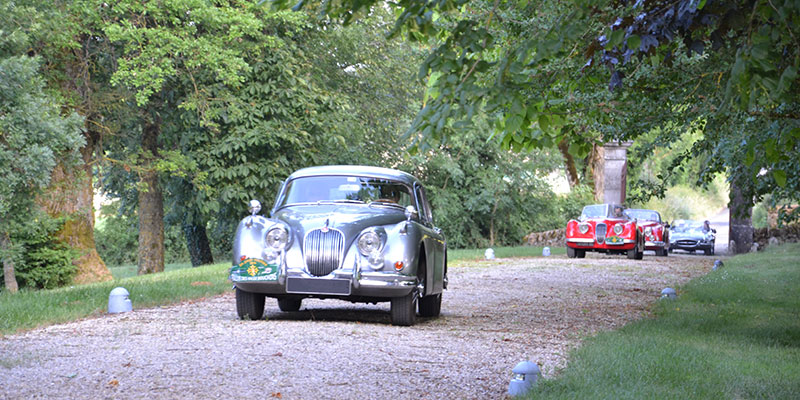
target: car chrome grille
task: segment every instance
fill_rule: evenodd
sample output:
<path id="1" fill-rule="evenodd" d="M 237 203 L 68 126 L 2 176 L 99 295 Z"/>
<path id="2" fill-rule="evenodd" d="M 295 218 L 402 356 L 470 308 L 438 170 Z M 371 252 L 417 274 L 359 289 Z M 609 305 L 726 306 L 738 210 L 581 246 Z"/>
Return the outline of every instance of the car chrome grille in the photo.
<path id="1" fill-rule="evenodd" d="M 342 232 L 334 229 L 316 229 L 309 232 L 306 236 L 304 244 L 304 251 L 306 266 L 310 274 L 316 276 L 324 276 L 329 274 L 340 266 L 341 261 L 344 249 L 344 236 Z"/>
<path id="2" fill-rule="evenodd" d="M 596 236 L 596 241 L 599 243 L 603 243 L 605 240 L 606 233 L 607 229 L 607 225 L 604 223 L 598 223 L 596 226 L 595 230 Z"/>
<path id="3" fill-rule="evenodd" d="M 685 246 L 693 246 L 697 244 L 697 241 L 695 240 L 679 240 L 676 242 L 678 245 Z"/>

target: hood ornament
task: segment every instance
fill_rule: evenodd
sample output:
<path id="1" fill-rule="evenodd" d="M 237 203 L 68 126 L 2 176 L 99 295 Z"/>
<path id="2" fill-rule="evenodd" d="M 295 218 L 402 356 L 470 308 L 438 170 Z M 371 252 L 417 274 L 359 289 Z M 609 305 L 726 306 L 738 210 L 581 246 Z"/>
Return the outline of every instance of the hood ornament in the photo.
<path id="1" fill-rule="evenodd" d="M 329 224 L 330 220 L 328 219 L 327 218 L 325 224 L 321 229 L 321 230 L 324 234 L 325 233 L 329 232 L 330 228 L 329 229 Z"/>

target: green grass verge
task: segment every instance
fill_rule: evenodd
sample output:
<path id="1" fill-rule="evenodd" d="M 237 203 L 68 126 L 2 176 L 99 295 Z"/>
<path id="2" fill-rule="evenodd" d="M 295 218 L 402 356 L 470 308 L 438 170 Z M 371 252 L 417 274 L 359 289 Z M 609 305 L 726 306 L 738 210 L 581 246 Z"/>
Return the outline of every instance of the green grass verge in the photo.
<path id="1" fill-rule="evenodd" d="M 50 290 L 24 290 L 12 295 L 5 292 L 0 293 L 0 335 L 9 334 L 43 326 L 70 321 L 107 312 L 109 292 L 114 288 L 120 286 L 128 290 L 134 309 L 165 305 L 219 294 L 231 289 L 232 285 L 227 279 L 229 267 L 228 263 L 192 268 L 179 268 L 179 264 L 163 273 L 117 279 L 107 282 L 67 287 Z"/>
<path id="2" fill-rule="evenodd" d="M 678 300 L 660 300 L 655 309 L 655 318 L 634 322 L 617 331 L 600 334 L 584 342 L 582 346 L 571 354 L 568 366 L 557 378 L 540 381 L 531 394 L 530 399 L 629 399 L 662 398 L 719 399 L 787 399 L 800 397 L 800 245 L 792 244 L 769 249 L 764 252 L 739 256 L 727 260 L 723 268 L 696 279 L 680 289 Z"/>

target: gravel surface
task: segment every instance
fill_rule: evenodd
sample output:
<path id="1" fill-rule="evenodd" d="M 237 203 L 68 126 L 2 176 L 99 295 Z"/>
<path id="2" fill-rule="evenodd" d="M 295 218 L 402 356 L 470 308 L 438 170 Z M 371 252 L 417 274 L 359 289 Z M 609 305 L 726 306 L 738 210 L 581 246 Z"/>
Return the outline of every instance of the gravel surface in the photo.
<path id="1" fill-rule="evenodd" d="M 233 293 L 163 308 L 137 309 L 129 313 L 101 316 L 0 338 L 0 398 L 5 399 L 230 399 L 505 399 L 511 370 L 519 361 L 530 360 L 539 363 L 545 377 L 552 377 L 565 366 L 567 353 L 589 334 L 614 329 L 643 316 L 665 286 L 675 286 L 710 270 L 713 259 L 695 256 L 654 257 L 649 251 L 642 261 L 591 253 L 583 260 L 558 257 L 494 260 L 450 265 L 450 287 L 443 296 L 442 317 L 422 320 L 412 327 L 390 326 L 389 303 L 355 304 L 333 300 L 305 300 L 300 312 L 282 313 L 273 299 L 267 299 L 266 321 L 237 321 Z"/>

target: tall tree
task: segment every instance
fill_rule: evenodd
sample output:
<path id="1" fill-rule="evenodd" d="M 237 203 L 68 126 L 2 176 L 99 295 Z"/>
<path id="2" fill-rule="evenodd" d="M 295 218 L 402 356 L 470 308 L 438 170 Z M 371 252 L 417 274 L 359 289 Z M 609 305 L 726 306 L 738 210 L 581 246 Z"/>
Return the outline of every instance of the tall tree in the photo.
<path id="1" fill-rule="evenodd" d="M 85 11 L 74 4 L 20 0 L 12 3 L 4 3 L 0 25 L 9 29 L 12 34 L 25 35 L 27 43 L 25 53 L 38 56 L 43 65 L 41 74 L 46 83 L 46 91 L 67 109 L 84 116 L 85 125 L 82 131 L 85 144 L 81 149 L 83 164 L 58 163 L 54 170 L 49 188 L 40 195 L 39 202 L 46 211 L 54 216 L 67 217 L 57 236 L 79 251 L 80 256 L 74 261 L 78 268 L 75 282 L 101 281 L 111 279 L 111 274 L 96 252 L 93 235 L 94 216 L 92 206 L 92 163 L 95 147 L 101 140 L 103 133 L 97 113 L 97 86 L 98 78 L 102 77 L 103 59 L 105 54 L 104 43 L 85 33 L 74 21 L 84 19 Z M 70 7 L 83 10 L 79 18 Z"/>
<path id="2" fill-rule="evenodd" d="M 78 150 L 83 144 L 80 128 L 82 120 L 77 114 L 61 115 L 59 109 L 44 91 L 44 83 L 38 72 L 39 61 L 25 55 L 14 55 L 15 51 L 8 52 L 10 46 L 13 50 L 16 44 L 8 41 L 21 38 L 12 36 L 0 42 L 0 53 L 0 170 L 4 171 L 0 179 L 0 255 L 3 261 L 5 286 L 10 292 L 16 292 L 15 259 L 20 250 L 12 241 L 13 234 L 26 224 L 26 219 L 35 214 L 36 205 L 34 200 L 50 183 L 51 175 L 59 159 L 66 165 L 79 162 Z"/>
<path id="3" fill-rule="evenodd" d="M 159 174 L 162 121 L 160 115 L 161 107 L 180 106 L 200 113 L 204 122 L 209 122 L 218 108 L 211 103 L 225 101 L 210 97 L 207 87 L 213 83 L 237 87 L 243 80 L 243 74 L 249 69 L 243 54 L 257 47 L 261 24 L 254 14 L 254 4 L 248 1 L 207 1 L 185 0 L 166 3 L 151 1 L 131 1 L 108 3 L 97 1 L 102 17 L 101 29 L 111 42 L 119 46 L 118 66 L 111 79 L 112 83 L 132 89 L 140 114 L 141 140 L 135 166 L 140 175 L 138 212 L 140 233 L 138 270 L 140 274 L 163 271 L 164 247 L 163 197 Z M 187 77 L 191 85 L 181 85 L 187 81 L 181 77 Z"/>

